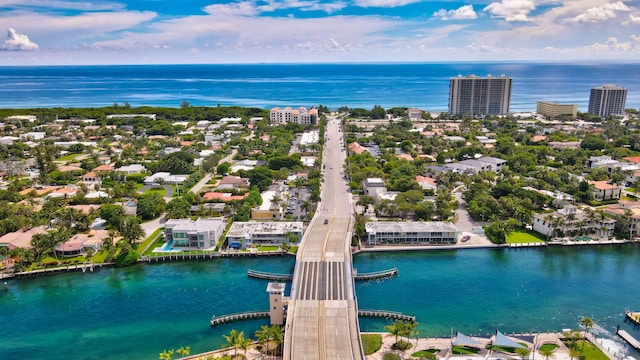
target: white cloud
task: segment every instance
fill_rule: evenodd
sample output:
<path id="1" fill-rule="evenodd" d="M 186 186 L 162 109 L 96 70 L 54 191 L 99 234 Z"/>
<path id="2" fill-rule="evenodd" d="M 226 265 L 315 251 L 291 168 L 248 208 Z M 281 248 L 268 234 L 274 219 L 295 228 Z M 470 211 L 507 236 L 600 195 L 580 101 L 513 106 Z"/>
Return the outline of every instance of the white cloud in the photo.
<path id="1" fill-rule="evenodd" d="M 640 24 L 640 16 L 634 16 L 633 14 L 629 14 L 629 16 L 627 20 L 622 23 L 623 25 L 634 24 Z"/>
<path id="2" fill-rule="evenodd" d="M 532 0 L 501 0 L 501 2 L 494 2 L 485 7 L 483 10 L 489 12 L 493 17 L 500 18 L 504 18 L 505 20 L 510 22 L 515 21 L 529 21 L 528 14 L 535 9 L 535 2 Z"/>
<path id="3" fill-rule="evenodd" d="M 378 7 L 387 8 L 398 7 L 418 2 L 422 0 L 356 0 L 355 3 L 356 6 L 365 7 Z"/>
<path id="4" fill-rule="evenodd" d="M 611 19 L 617 17 L 616 11 L 620 11 L 625 12 L 631 11 L 631 9 L 621 1 L 616 2 L 604 4 L 600 6 L 592 7 L 588 9 L 584 12 L 580 14 L 569 20 L 569 22 L 597 22 L 606 20 Z"/>
<path id="5" fill-rule="evenodd" d="M 435 17 L 439 17 L 443 20 L 469 20 L 476 19 L 477 15 L 474 10 L 472 5 L 465 5 L 457 9 L 451 10 L 440 9 L 432 15 Z"/>
<path id="6" fill-rule="evenodd" d="M 640 43 L 640 36 L 636 35 L 630 35 L 629 40 L 625 42 L 621 42 L 615 37 L 609 37 L 605 43 L 596 43 L 591 46 L 592 49 L 599 51 L 619 51 L 626 52 L 632 50 L 637 50 Z"/>
<path id="7" fill-rule="evenodd" d="M 206 6 L 203 10 L 207 13 L 216 16 L 218 15 L 223 16 L 252 16 L 256 15 L 260 12 L 257 8 L 253 2 L 246 1 L 244 2 L 233 3 L 227 4 L 215 4 Z"/>
<path id="8" fill-rule="evenodd" d="M 17 33 L 13 28 L 9 28 L 7 32 L 7 39 L 0 45 L 0 49 L 6 50 L 17 51 L 24 51 L 39 50 L 39 46 L 35 43 L 30 40 L 27 35 Z"/>
<path id="9" fill-rule="evenodd" d="M 98 3 L 78 1 L 58 0 L 0 0 L 0 7 L 30 8 L 47 9 L 67 9 L 87 11 L 121 10 L 125 8 L 124 4 L 113 2 L 102 2 Z"/>

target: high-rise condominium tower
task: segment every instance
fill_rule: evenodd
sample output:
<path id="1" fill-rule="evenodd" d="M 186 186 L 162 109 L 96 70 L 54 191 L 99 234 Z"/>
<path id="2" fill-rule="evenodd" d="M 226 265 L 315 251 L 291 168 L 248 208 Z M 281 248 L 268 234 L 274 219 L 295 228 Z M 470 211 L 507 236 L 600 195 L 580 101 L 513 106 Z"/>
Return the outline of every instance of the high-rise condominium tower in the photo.
<path id="1" fill-rule="evenodd" d="M 625 106 L 627 94 L 627 88 L 616 87 L 614 84 L 606 84 L 600 87 L 594 87 L 591 89 L 589 102 L 588 113 L 604 117 L 611 115 L 623 115 L 625 111 Z"/>
<path id="2" fill-rule="evenodd" d="M 512 78 L 502 75 L 499 77 L 492 77 L 490 74 L 485 77 L 479 77 L 474 75 L 470 75 L 463 77 L 460 75 L 456 78 L 450 78 L 449 110 L 449 114 L 454 115 L 468 115 L 472 116 L 491 115 L 507 115 L 509 111 L 512 82 Z"/>

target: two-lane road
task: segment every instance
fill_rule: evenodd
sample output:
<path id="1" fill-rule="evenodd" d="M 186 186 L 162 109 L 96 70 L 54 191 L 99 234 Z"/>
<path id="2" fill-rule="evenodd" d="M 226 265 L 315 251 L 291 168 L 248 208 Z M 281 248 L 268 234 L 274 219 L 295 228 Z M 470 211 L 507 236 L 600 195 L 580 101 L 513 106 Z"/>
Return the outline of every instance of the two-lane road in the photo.
<path id="1" fill-rule="evenodd" d="M 346 154 L 342 150 L 340 124 L 337 118 L 329 118 L 324 156 L 324 166 L 323 183 L 320 206 L 304 235 L 301 245 L 298 251 L 286 323 L 284 359 L 363 359 L 359 336 L 357 316 L 357 305 L 354 290 L 350 245 L 353 223 L 351 196 L 343 176 L 343 166 Z"/>

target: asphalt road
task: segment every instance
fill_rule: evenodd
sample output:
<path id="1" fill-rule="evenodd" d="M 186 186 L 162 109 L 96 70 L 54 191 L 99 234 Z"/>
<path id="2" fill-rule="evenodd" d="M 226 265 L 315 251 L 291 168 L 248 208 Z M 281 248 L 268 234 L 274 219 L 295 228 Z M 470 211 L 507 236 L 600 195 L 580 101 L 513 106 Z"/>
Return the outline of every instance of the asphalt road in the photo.
<path id="1" fill-rule="evenodd" d="M 284 359 L 363 359 L 359 336 L 357 317 L 357 307 L 354 288 L 350 247 L 351 233 L 353 225 L 353 206 L 342 168 L 346 155 L 341 149 L 341 136 L 339 119 L 329 118 L 327 129 L 327 141 L 325 146 L 323 184 L 319 208 L 306 231 L 297 255 L 285 330 L 285 342 Z"/>

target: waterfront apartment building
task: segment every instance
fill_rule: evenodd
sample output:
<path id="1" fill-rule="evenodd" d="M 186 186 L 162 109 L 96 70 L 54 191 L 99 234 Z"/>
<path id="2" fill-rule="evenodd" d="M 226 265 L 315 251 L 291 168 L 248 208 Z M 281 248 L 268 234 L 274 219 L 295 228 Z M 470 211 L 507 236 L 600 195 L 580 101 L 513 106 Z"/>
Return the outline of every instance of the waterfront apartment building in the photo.
<path id="1" fill-rule="evenodd" d="M 602 117 L 606 117 L 610 115 L 624 115 L 625 111 L 625 106 L 627 94 L 627 89 L 625 88 L 618 87 L 612 84 L 606 84 L 600 87 L 593 87 L 591 90 L 589 101 L 588 113 Z"/>
<path id="2" fill-rule="evenodd" d="M 223 217 L 217 218 L 200 218 L 194 221 L 190 219 L 170 219 L 165 223 L 164 234 L 165 241 L 173 241 L 172 247 L 177 248 L 182 248 L 201 249 L 212 248 L 216 246 L 218 240 L 224 232 L 226 225 Z"/>
<path id="3" fill-rule="evenodd" d="M 256 245 L 265 246 L 279 246 L 284 243 L 288 243 L 292 245 L 297 245 L 302 238 L 303 230 L 303 222 L 234 222 L 227 233 L 226 238 L 227 244 L 229 248 L 242 249 Z"/>
<path id="4" fill-rule="evenodd" d="M 456 244 L 459 232 L 456 226 L 450 222 L 432 221 L 426 222 L 418 222 L 410 221 L 408 222 L 368 222 L 365 224 L 367 245 L 372 246 L 386 244 L 414 244 L 418 245 L 433 244 Z"/>
<path id="5" fill-rule="evenodd" d="M 306 109 L 304 106 L 297 109 L 292 109 L 290 106 L 283 109 L 276 107 L 270 110 L 269 121 L 271 125 L 283 125 L 291 122 L 303 125 L 317 125 L 318 113 L 317 108 Z"/>
<path id="6" fill-rule="evenodd" d="M 458 77 L 450 79 L 449 108 L 449 115 L 468 116 L 499 115 L 507 115 L 509 111 L 512 83 L 512 78 L 502 75 L 499 77 L 493 77 L 489 75 L 486 77 L 480 77 L 473 75 L 464 76 L 460 75 Z"/>
<path id="7" fill-rule="evenodd" d="M 577 117 L 577 104 L 558 104 L 553 102 L 543 101 L 538 101 L 537 104 L 536 113 L 543 116 L 553 119 L 561 116 L 565 116 L 574 119 Z"/>

